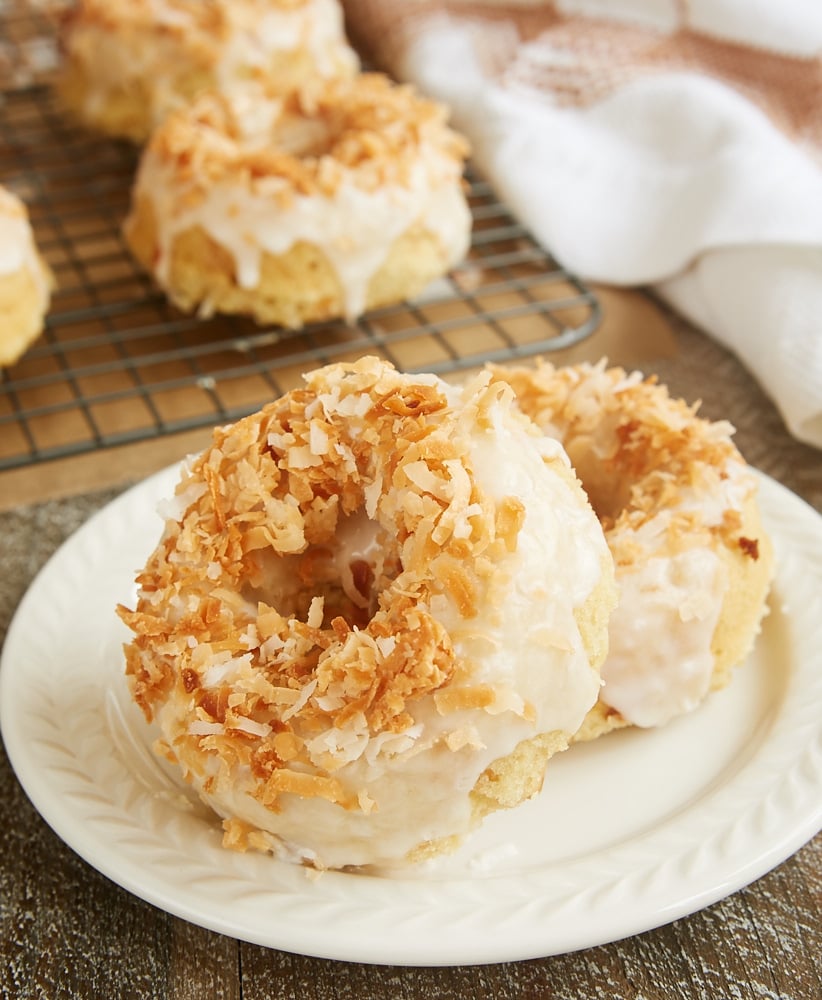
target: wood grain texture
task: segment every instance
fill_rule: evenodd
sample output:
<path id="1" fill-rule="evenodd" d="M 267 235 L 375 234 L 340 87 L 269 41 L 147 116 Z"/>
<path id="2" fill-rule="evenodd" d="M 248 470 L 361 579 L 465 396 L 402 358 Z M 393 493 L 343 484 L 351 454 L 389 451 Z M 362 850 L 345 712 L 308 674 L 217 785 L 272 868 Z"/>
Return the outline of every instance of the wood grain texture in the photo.
<path id="1" fill-rule="evenodd" d="M 190 1000 L 194 998 L 328 1000 L 495 998 L 534 997 L 568 1000 L 817 1000 L 822 996 L 822 834 L 757 882 L 707 909 L 647 933 L 582 952 L 526 962 L 445 969 L 397 968 L 328 961 L 288 954 L 238 942 L 178 920 L 126 893 L 69 850 L 48 828 L 26 799 L 3 754 L 0 758 L 0 797 L 5 821 L 0 828 L 0 997 L 18 1000 L 72 998 Z M 705 415 L 728 417 L 738 426 L 737 440 L 748 459 L 822 510 L 822 454 L 789 438 L 774 408 L 737 362 L 706 338 L 682 325 L 677 330 L 678 351 L 651 366 L 679 393 L 690 399 L 702 396 Z M 0 636 L 4 636 L 15 607 L 35 574 L 63 539 L 116 494 L 110 490 L 0 513 Z"/>

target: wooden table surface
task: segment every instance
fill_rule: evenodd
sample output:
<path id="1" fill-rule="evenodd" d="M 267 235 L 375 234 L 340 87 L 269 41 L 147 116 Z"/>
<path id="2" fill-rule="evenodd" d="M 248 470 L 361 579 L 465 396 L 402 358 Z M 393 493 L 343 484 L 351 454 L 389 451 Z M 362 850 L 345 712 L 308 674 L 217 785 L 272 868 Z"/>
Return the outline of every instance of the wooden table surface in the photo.
<path id="1" fill-rule="evenodd" d="M 451 968 L 401 968 L 328 961 L 289 954 L 235 941 L 179 920 L 128 894 L 78 857 L 49 829 L 29 803 L 4 755 L 0 761 L 0 786 L 5 820 L 0 833 L 0 996 L 13 998 L 114 997 L 183 998 L 415 998 L 536 997 L 635 1000 L 655 998 L 728 998 L 734 1000 L 811 1000 L 822 996 L 822 834 L 757 882 L 708 908 L 661 928 L 577 953 L 515 963 Z M 822 454 L 789 438 L 775 409 L 738 363 L 706 337 L 678 323 L 674 350 L 645 364 L 687 399 L 703 398 L 705 415 L 730 418 L 738 427 L 737 441 L 749 460 L 822 511 Z M 119 492 L 119 488 L 10 509 L 0 515 L 0 638 L 4 637 L 15 608 L 39 567 L 77 526 Z M 600 348 L 595 336 L 586 348 L 593 358 Z"/>

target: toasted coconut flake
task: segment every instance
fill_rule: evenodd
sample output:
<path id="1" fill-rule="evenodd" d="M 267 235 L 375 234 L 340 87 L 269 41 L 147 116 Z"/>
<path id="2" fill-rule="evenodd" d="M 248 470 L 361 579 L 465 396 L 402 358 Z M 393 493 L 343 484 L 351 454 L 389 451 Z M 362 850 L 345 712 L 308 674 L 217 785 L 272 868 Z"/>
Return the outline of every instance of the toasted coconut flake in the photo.
<path id="1" fill-rule="evenodd" d="M 344 176 L 355 170 L 360 184 L 367 188 L 396 183 L 406 185 L 420 145 L 431 144 L 461 166 L 468 152 L 466 140 L 446 126 L 447 111 L 441 104 L 421 98 L 411 86 L 397 86 L 380 74 L 361 74 L 353 80 L 338 79 L 307 86 L 285 97 L 261 92 L 258 100 L 270 103 L 271 117 L 267 135 L 249 136 L 240 108 L 234 100 L 217 93 L 200 98 L 194 110 L 171 116 L 154 135 L 149 148 L 191 186 L 192 194 L 225 178 L 246 177 L 252 189 L 279 184 L 299 195 L 325 194 Z M 297 155 L 277 149 L 277 137 L 287 137 L 299 123 L 304 132 L 308 123 L 323 139 L 322 155 Z M 388 396 L 383 405 L 393 405 Z"/>
<path id="2" fill-rule="evenodd" d="M 333 778 L 309 774 L 282 768 L 272 772 L 263 794 L 263 802 L 270 808 L 275 805 L 278 798 L 284 794 L 293 794 L 305 798 L 319 797 L 349 809 L 355 807 L 340 782 Z"/>
<path id="3" fill-rule="evenodd" d="M 436 692 L 434 698 L 438 711 L 442 714 L 464 710 L 487 709 L 495 703 L 495 690 L 489 685 L 478 685 L 473 687 L 453 688 L 448 688 Z"/>

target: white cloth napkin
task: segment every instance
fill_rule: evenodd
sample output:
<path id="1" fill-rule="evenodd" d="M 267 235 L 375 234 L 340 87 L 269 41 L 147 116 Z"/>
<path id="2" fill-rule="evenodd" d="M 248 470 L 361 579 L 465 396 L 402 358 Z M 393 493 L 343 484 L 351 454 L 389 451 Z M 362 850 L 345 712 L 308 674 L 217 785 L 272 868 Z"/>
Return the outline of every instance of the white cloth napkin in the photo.
<path id="1" fill-rule="evenodd" d="M 454 122 L 471 140 L 477 164 L 509 205 L 562 264 L 587 279 L 622 285 L 654 285 L 675 307 L 736 353 L 771 395 L 794 436 L 822 448 L 822 4 L 808 0 L 585 0 L 497 2 L 490 0 L 405 0 L 344 0 L 353 34 L 383 66 L 451 106 Z"/>

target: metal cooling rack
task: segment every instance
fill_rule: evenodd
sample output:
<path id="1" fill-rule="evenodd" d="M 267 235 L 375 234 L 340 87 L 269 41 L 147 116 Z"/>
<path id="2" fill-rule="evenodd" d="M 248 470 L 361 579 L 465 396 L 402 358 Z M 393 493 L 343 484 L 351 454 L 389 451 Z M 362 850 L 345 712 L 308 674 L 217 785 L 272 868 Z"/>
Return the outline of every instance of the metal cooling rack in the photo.
<path id="1" fill-rule="evenodd" d="M 315 324 L 297 332 L 261 327 L 243 319 L 220 317 L 204 321 L 175 310 L 130 257 L 121 234 L 137 157 L 133 147 L 93 136 L 67 120 L 49 85 L 28 85 L 0 95 L 0 181 L 26 200 L 39 247 L 58 283 L 43 335 L 0 380 L 0 471 L 235 420 L 298 384 L 303 371 L 334 361 L 375 353 L 405 371 L 430 371 L 445 375 L 480 366 L 487 361 L 504 362 L 566 348 L 588 336 L 599 323 L 599 307 L 592 292 L 556 264 L 495 197 L 487 182 L 469 177 L 475 233 L 468 259 L 418 300 L 371 312 L 355 324 Z"/>

